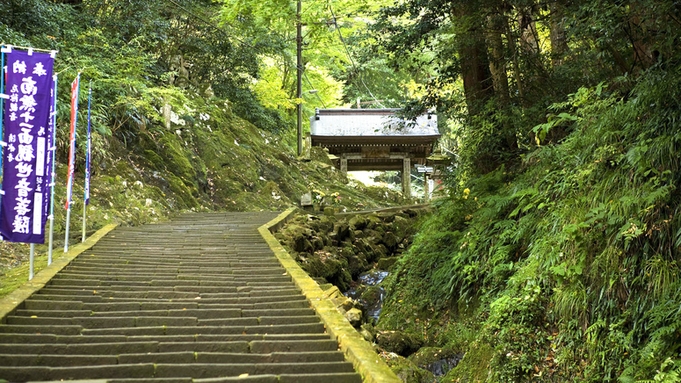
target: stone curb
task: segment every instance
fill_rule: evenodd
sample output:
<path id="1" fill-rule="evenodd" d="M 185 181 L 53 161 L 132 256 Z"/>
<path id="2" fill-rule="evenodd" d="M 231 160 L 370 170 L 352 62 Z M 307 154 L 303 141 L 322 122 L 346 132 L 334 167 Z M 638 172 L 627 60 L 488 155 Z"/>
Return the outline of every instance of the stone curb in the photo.
<path id="1" fill-rule="evenodd" d="M 22 303 L 36 292 L 44 287 L 53 277 L 70 263 L 74 259 L 79 255 L 92 247 L 103 237 L 119 225 L 117 224 L 111 224 L 102 228 L 92 235 L 84 242 L 75 245 L 64 255 L 54 259 L 52 264 L 47 267 L 36 274 L 32 280 L 27 282 L 16 290 L 4 297 L 0 299 L 0 323 L 5 325 L 7 316 L 11 315 Z"/>
<path id="2" fill-rule="evenodd" d="M 330 335 L 337 340 L 340 348 L 362 378 L 364 383 L 398 383 L 402 382 L 376 353 L 372 346 L 357 332 L 347 320 L 325 296 L 323 291 L 319 286 L 296 262 L 272 234 L 272 230 L 280 228 L 297 208 L 290 208 L 271 221 L 257 229 L 260 233 L 293 280 L 295 284 L 299 287 L 321 319 Z"/>

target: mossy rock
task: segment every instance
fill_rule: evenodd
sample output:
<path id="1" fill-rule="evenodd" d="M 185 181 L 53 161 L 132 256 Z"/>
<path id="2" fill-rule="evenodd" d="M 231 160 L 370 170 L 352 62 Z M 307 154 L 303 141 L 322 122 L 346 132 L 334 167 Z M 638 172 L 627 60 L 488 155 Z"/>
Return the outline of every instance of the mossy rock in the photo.
<path id="1" fill-rule="evenodd" d="M 347 269 L 347 260 L 338 257 L 328 253 L 321 254 L 317 252 L 306 260 L 303 264 L 303 268 L 313 277 L 320 277 L 337 286 L 342 291 L 346 291 L 352 281 L 352 278 Z"/>
<path id="2" fill-rule="evenodd" d="M 369 267 L 367 262 L 366 257 L 361 254 L 357 255 L 351 255 L 348 259 L 348 270 L 353 279 L 356 279 L 362 272 L 366 271 Z"/>
<path id="3" fill-rule="evenodd" d="M 312 244 L 313 251 L 322 250 L 325 246 L 325 244 L 324 239 L 318 236 L 313 236 L 310 240 L 311 246 Z"/>
<path id="4" fill-rule="evenodd" d="M 386 362 L 393 372 L 405 383 L 433 383 L 437 382 L 433 374 L 420 368 L 412 362 L 404 357 L 394 354 L 390 354 L 386 361 Z"/>
<path id="5" fill-rule="evenodd" d="M 342 242 L 346 240 L 352 240 L 354 235 L 354 233 L 353 232 L 348 224 L 343 222 L 344 223 L 338 223 L 335 227 L 336 240 L 339 242 Z"/>
<path id="6" fill-rule="evenodd" d="M 384 270 L 388 271 L 392 268 L 399 258 L 400 257 L 386 257 L 378 259 L 377 268 L 380 270 Z"/>
<path id="7" fill-rule="evenodd" d="M 368 226 L 370 222 L 368 218 L 366 216 L 362 215 L 356 215 L 350 219 L 348 223 L 353 230 L 365 230 Z"/>
<path id="8" fill-rule="evenodd" d="M 392 231 L 388 231 L 383 235 L 382 239 L 382 243 L 386 246 L 386 248 L 392 251 L 394 251 L 400 243 L 401 239 L 395 235 Z"/>
<path id="9" fill-rule="evenodd" d="M 436 376 L 443 376 L 454 368 L 461 360 L 463 355 L 459 354 L 450 348 L 444 347 L 423 347 L 409 357 L 408 359 L 421 368 L 431 372 Z"/>
<path id="10" fill-rule="evenodd" d="M 366 228 L 367 229 L 374 229 L 374 230 L 378 227 L 382 225 L 383 221 L 382 220 L 376 213 L 371 213 L 373 214 L 370 214 L 366 217 L 368 221 Z"/>
<path id="11" fill-rule="evenodd" d="M 399 331 L 382 331 L 377 334 L 377 342 L 378 346 L 387 351 L 395 353 L 402 356 L 407 357 L 421 348 L 424 342 L 419 336 L 410 333 Z"/>
<path id="12" fill-rule="evenodd" d="M 399 237 L 403 237 L 407 235 L 413 231 L 413 224 L 409 219 L 399 215 L 396 215 L 394 221 L 391 226 L 392 231 Z"/>
<path id="13" fill-rule="evenodd" d="M 319 232 L 328 233 L 332 231 L 335 225 L 336 220 L 335 217 L 324 216 L 319 219 L 321 220 L 316 221 L 316 230 Z"/>
<path id="14" fill-rule="evenodd" d="M 369 305 L 374 305 L 380 302 L 381 296 L 383 292 L 381 286 L 369 286 L 361 293 L 360 299 L 364 301 Z"/>
<path id="15" fill-rule="evenodd" d="M 299 253 L 313 253 L 315 249 L 311 242 L 304 236 L 295 236 L 293 240 L 292 246 L 293 250 Z"/>
<path id="16" fill-rule="evenodd" d="M 487 381 L 490 372 L 489 367 L 493 356 L 494 350 L 490 345 L 476 341 L 470 344 L 467 351 L 457 366 L 444 376 L 443 381 L 452 381 L 464 383 L 479 383 Z"/>

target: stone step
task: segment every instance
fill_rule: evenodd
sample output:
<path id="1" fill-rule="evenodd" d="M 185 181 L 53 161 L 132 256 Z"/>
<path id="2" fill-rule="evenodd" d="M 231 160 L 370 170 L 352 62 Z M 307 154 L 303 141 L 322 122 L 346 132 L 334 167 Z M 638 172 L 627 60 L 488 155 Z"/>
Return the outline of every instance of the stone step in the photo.
<path id="1" fill-rule="evenodd" d="M 264 302 L 282 300 L 291 300 L 295 297 L 301 296 L 298 291 L 292 289 L 290 290 L 282 290 L 270 292 L 268 294 L 247 292 L 235 293 L 205 293 L 169 291 L 157 292 L 146 292 L 142 291 L 134 292 L 120 292 L 109 290 L 86 291 L 80 290 L 41 292 L 32 296 L 31 300 L 70 301 L 77 301 L 85 303 L 89 302 L 116 301 L 156 301 L 160 302 L 167 301 L 190 301 L 199 299 L 204 300 L 219 300 L 225 303 L 233 303 L 230 301 L 243 302 Z"/>
<path id="2" fill-rule="evenodd" d="M 363 381 L 358 373 L 336 373 L 334 374 L 292 374 L 270 375 L 265 375 L 251 376 L 243 378 L 236 378 L 232 377 L 224 378 L 194 379 L 190 382 L 195 383 L 229 383 L 233 382 L 254 383 L 340 383 L 360 383 Z M 133 382 L 123 382 L 116 380 L 109 383 L 146 383 L 141 381 Z M 179 383 L 186 383 L 184 382 L 176 382 Z"/>
<path id="3" fill-rule="evenodd" d="M 115 259 L 102 260 L 98 257 L 85 262 L 74 262 L 64 269 L 70 272 L 80 272 L 105 273 L 116 274 L 118 271 L 123 272 L 134 272 L 138 270 L 162 272 L 167 272 L 200 273 L 205 272 L 210 273 L 212 269 L 193 265 L 184 267 L 151 263 L 147 266 L 133 263 L 129 257 L 120 258 L 120 263 Z M 257 259 L 243 260 L 242 257 L 234 258 L 229 261 L 229 267 L 245 268 L 274 267 L 280 266 L 280 262 L 273 256 L 263 259 Z M 111 263 L 116 263 L 116 269 L 111 271 Z M 224 261 L 225 256 L 218 258 Z M 148 258 L 143 259 L 148 260 Z"/>
<path id="4" fill-rule="evenodd" d="M 195 363 L 208 363 L 213 364 L 218 363 L 243 364 L 266 363 L 303 363 L 326 362 L 344 362 L 344 355 L 338 351 L 298 352 L 274 352 L 265 354 L 209 352 L 177 351 L 179 352 L 170 352 L 109 355 L 72 355 L 44 354 L 40 355 L 32 354 L 0 354 L 4 366 L 11 367 L 43 366 L 64 367 L 143 363 L 178 363 L 182 364 Z"/>
<path id="5" fill-rule="evenodd" d="M 46 287 L 42 289 L 34 296 L 37 297 L 41 294 L 90 296 L 95 295 L 122 297 L 130 297 L 168 299 L 177 298 L 172 295 L 162 295 L 176 293 L 181 294 L 234 294 L 238 296 L 252 296 L 289 295 L 300 295 L 300 291 L 296 287 L 291 284 L 286 284 L 289 286 L 262 286 L 258 287 L 252 286 L 231 287 L 231 288 L 203 286 L 188 287 L 184 286 L 180 287 L 152 287 L 154 288 L 132 286 L 118 287 L 116 289 L 106 288 L 86 289 L 81 286 L 72 286 Z"/>
<path id="6" fill-rule="evenodd" d="M 234 382 L 245 383 L 317 383 L 321 382 L 328 383 L 362 383 L 360 375 L 353 373 L 336 373 L 334 374 L 304 374 L 258 375 L 234 377 L 212 378 L 203 379 L 181 378 L 153 378 L 94 380 L 80 381 L 70 381 L 73 383 L 230 383 Z M 46 383 L 60 383 L 63 381 L 43 382 Z"/>
<path id="7" fill-rule="evenodd" d="M 49 283 L 49 287 L 63 288 L 67 286 L 72 288 L 91 289 L 95 289 L 103 287 L 122 289 L 127 287 L 143 289 L 150 287 L 162 287 L 175 288 L 183 286 L 186 287 L 195 287 L 203 286 L 215 288 L 235 288 L 243 286 L 247 286 L 280 288 L 287 284 L 293 285 L 293 282 L 287 277 L 285 281 L 278 281 L 272 282 L 258 278 L 242 278 L 241 280 L 227 281 L 202 281 L 180 280 L 158 280 L 136 281 L 121 281 L 89 279 L 61 278 L 55 277 Z"/>
<path id="8" fill-rule="evenodd" d="M 47 335 L 24 335 L 13 338 L 11 343 L 4 343 L 6 337 L 0 337 L 0 354 L 8 354 L 13 353 L 31 355 L 53 354 L 64 355 L 113 355 L 135 353 L 186 352 L 256 353 L 261 354 L 276 352 L 304 352 L 337 351 L 337 342 L 331 339 L 321 340 L 295 340 L 273 341 L 265 340 L 217 342 L 206 341 L 172 342 L 145 341 L 143 342 L 127 341 L 96 343 L 55 343 L 58 337 Z"/>
<path id="9" fill-rule="evenodd" d="M 43 333 L 58 335 L 76 335 L 80 334 L 82 330 L 82 326 L 74 325 L 51 326 L 47 329 L 45 326 L 25 325 L 16 325 L 0 324 L 0 334 L 20 334 Z"/>
<path id="10" fill-rule="evenodd" d="M 165 305 L 172 302 L 165 300 L 143 301 L 135 299 L 113 299 L 92 295 L 87 297 L 88 302 L 74 299 L 69 300 L 45 299 L 52 296 L 35 295 L 24 302 L 24 310 L 64 310 L 119 311 L 139 310 L 144 309 L 148 310 L 152 307 L 158 308 L 173 308 Z M 225 298 L 221 297 L 215 298 L 204 296 L 188 295 L 185 297 L 176 299 L 171 303 L 178 303 L 185 308 L 199 307 L 216 308 L 211 305 L 239 305 L 239 307 L 249 307 L 253 305 L 258 305 L 276 303 L 278 304 L 305 301 L 305 297 L 301 295 L 247 297 Z"/>
<path id="11" fill-rule="evenodd" d="M 120 275 L 116 276 L 112 275 L 99 276 L 91 273 L 83 273 L 82 275 L 65 273 L 55 280 L 66 280 L 68 281 L 77 280 L 85 277 L 90 278 L 96 278 L 98 285 L 115 284 L 135 284 L 130 282 L 140 282 L 144 285 L 162 285 L 166 286 L 185 285 L 242 285 L 249 282 L 281 282 L 286 283 L 291 281 L 291 277 L 281 271 L 267 275 L 254 273 L 250 276 L 248 273 L 234 272 L 226 272 L 221 276 L 204 275 L 206 276 L 175 274 L 166 274 L 162 275 L 151 273 L 135 275 Z"/>
<path id="12" fill-rule="evenodd" d="M 199 310 L 199 315 L 190 316 L 192 322 L 196 321 L 196 326 L 245 326 L 268 325 L 285 325 L 319 323 L 319 318 L 313 314 L 300 316 L 240 316 L 241 311 L 235 310 L 208 310 L 206 315 Z M 100 324 L 109 322 L 91 322 L 86 320 L 82 321 L 77 318 L 49 317 L 37 317 L 15 316 L 7 316 L 7 324 L 0 326 L 0 333 L 44 333 L 66 335 L 80 334 L 83 328 L 94 328 L 89 326 L 93 323 Z M 160 318 L 163 312 L 159 310 L 152 311 L 139 311 L 131 312 L 133 318 L 138 318 L 145 314 L 149 317 Z M 126 312 L 102 312 L 92 314 L 96 317 L 105 317 L 124 314 Z M 169 310 L 164 313 L 171 319 L 180 317 L 175 315 L 177 310 Z M 144 324 L 149 322 L 135 319 L 135 325 Z M 225 312 L 224 316 L 215 314 Z M 184 314 L 183 310 L 178 311 Z"/>
<path id="13" fill-rule="evenodd" d="M 216 326 L 206 325 L 198 326 L 198 320 L 191 326 L 166 325 L 161 318 L 154 323 L 150 321 L 140 321 L 138 326 L 135 326 L 135 318 L 95 318 L 105 320 L 89 321 L 85 318 L 32 318 L 11 316 L 7 318 L 10 325 L 51 326 L 78 325 L 83 327 L 82 334 L 95 335 L 193 335 L 199 332 L 204 335 L 260 334 L 325 334 L 325 329 L 322 323 L 317 323 L 269 325 L 254 325 Z"/>
<path id="14" fill-rule="evenodd" d="M 152 313 L 138 314 L 134 312 L 151 311 L 165 312 L 165 316 L 169 316 L 170 311 L 182 316 L 187 316 L 187 311 L 191 310 L 198 314 L 204 312 L 209 316 L 211 311 L 222 310 L 230 317 L 236 317 L 241 316 L 241 310 L 276 309 L 292 309 L 309 307 L 309 303 L 303 299 L 274 302 L 246 303 L 220 304 L 201 301 L 200 306 L 195 302 L 177 302 L 165 304 L 160 303 L 118 302 L 85 303 L 79 302 L 56 302 L 61 304 L 52 306 L 46 305 L 52 309 L 17 309 L 14 316 L 37 317 L 41 318 L 52 317 L 82 317 L 99 313 L 98 315 L 123 316 L 151 316 Z M 174 310 L 145 310 L 143 308 L 164 307 L 175 306 Z M 198 305 L 193 309 L 192 304 Z M 72 305 L 65 304 L 72 303 Z"/>
<path id="15" fill-rule="evenodd" d="M 344 378 L 350 378 L 349 382 L 361 382 L 350 376 L 355 375 L 349 362 L 317 362 L 315 363 L 258 363 L 250 364 L 186 363 L 182 364 L 168 363 L 143 363 L 87 366 L 63 367 L 26 366 L 16 367 L 0 366 L 0 376 L 9 381 L 27 381 L 103 379 L 126 379 L 119 382 L 133 382 L 129 379 L 152 378 L 173 378 L 191 376 L 195 382 L 201 379 L 214 378 L 233 378 L 238 379 L 245 374 L 249 376 L 266 375 L 280 375 L 277 381 L 294 382 L 305 382 L 306 375 L 311 379 L 306 382 L 328 382 L 335 373 L 344 374 Z M 323 377 L 328 380 L 317 380 Z"/>
<path id="16" fill-rule="evenodd" d="M 4 332 L 0 334 L 0 343 L 59 343 L 63 344 L 84 343 L 109 343 L 132 342 L 146 342 L 150 341 L 159 342 L 224 342 L 243 341 L 247 342 L 263 340 L 268 341 L 325 341 L 330 339 L 327 334 L 249 334 L 213 335 L 196 334 L 176 335 L 166 335 L 162 334 L 152 335 L 123 335 L 119 334 L 101 335 L 94 335 L 86 331 L 82 334 L 46 334 L 44 326 L 19 326 L 3 325 L 10 330 L 19 327 L 31 327 L 35 332 L 24 331 Z M 154 333 L 156 329 L 162 330 L 162 328 L 147 327 L 150 333 Z M 51 328 L 46 331 L 52 332 Z"/>
<path id="17" fill-rule="evenodd" d="M 173 222 L 135 227 L 118 228 L 74 260 L 42 289 L 26 301 L 0 324 L 0 379 L 11 381 L 78 381 L 82 383 L 155 383 L 233 382 L 360 383 L 361 379 L 344 357 L 307 301 L 257 231 L 257 227 L 275 217 L 276 213 L 259 214 L 225 213 L 183 215 Z"/>
<path id="18" fill-rule="evenodd" d="M 319 318 L 312 316 L 302 319 L 298 317 L 268 317 L 263 319 L 255 317 L 243 317 L 200 319 L 194 316 L 152 316 L 160 313 L 153 311 L 151 312 L 132 312 L 131 315 L 138 314 L 138 316 L 112 316 L 116 314 L 124 315 L 128 312 L 103 313 L 111 316 L 74 317 L 70 318 L 46 318 L 42 317 L 30 318 L 13 316 L 8 319 L 9 325 L 24 326 L 33 326 L 37 328 L 41 326 L 55 326 L 60 327 L 61 334 L 74 333 L 76 328 L 89 329 L 123 328 L 128 327 L 155 327 L 159 326 L 180 327 L 225 327 L 229 328 L 244 327 L 285 325 L 290 326 L 298 324 L 303 325 L 319 323 Z M 1 325 L 0 329 L 5 329 L 8 325 Z M 205 331 L 202 329 L 194 329 L 194 331 Z"/>

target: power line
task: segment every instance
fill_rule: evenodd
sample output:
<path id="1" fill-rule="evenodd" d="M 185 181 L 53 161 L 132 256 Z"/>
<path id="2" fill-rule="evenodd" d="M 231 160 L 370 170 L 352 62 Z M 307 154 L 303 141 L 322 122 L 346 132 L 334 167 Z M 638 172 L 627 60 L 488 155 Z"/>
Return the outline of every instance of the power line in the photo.
<path id="1" fill-rule="evenodd" d="M 224 37 L 233 39 L 250 48 L 255 49 L 255 47 L 249 43 L 239 38 L 229 34 L 221 28 L 213 23 L 212 21 L 208 20 L 203 17 L 198 15 L 185 7 L 174 0 L 165 0 L 179 8 L 185 12 L 189 15 L 197 19 L 210 27 L 211 27 L 223 35 Z"/>
<path id="2" fill-rule="evenodd" d="M 312 88 L 313 89 L 315 89 L 314 85 L 312 83 L 307 75 L 305 71 L 305 68 L 303 68 L 303 75 L 307 82 Z M 324 109 L 326 109 L 326 105 L 325 104 L 321 98 L 318 93 L 315 93 L 316 96 L 322 105 Z"/>
<path id="3" fill-rule="evenodd" d="M 340 39 L 345 49 L 346 54 L 350 61 L 352 65 L 354 70 L 358 73 L 359 77 L 358 77 L 360 81 L 369 94 L 377 104 L 383 108 L 386 107 L 376 98 L 368 87 L 365 83 L 357 66 L 354 61 L 351 55 L 348 47 L 341 32 L 340 28 L 337 22 L 337 19 L 332 7 L 331 2 L 327 0 L 327 4 L 330 11 L 333 19 L 332 19 L 338 33 Z"/>

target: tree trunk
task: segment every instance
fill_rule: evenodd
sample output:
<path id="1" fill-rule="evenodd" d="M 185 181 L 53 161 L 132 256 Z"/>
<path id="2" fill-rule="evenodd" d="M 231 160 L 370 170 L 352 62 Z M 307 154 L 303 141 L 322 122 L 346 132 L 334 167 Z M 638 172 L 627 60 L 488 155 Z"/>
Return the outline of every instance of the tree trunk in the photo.
<path id="1" fill-rule="evenodd" d="M 508 107 L 510 104 L 508 75 L 506 65 L 505 51 L 503 43 L 502 35 L 504 31 L 504 14 L 496 13 L 488 16 L 488 23 L 489 29 L 487 35 L 491 54 L 490 67 L 495 93 L 502 107 Z"/>
<path id="2" fill-rule="evenodd" d="M 476 116 L 481 112 L 485 102 L 491 99 L 494 94 L 494 90 L 489 65 L 489 61 L 482 27 L 479 23 L 476 11 L 473 5 L 465 3 L 455 8 L 454 13 L 467 28 L 464 35 L 461 39 L 457 48 L 461 62 L 461 72 L 466 100 L 470 116 Z"/>
<path id="3" fill-rule="evenodd" d="M 528 56 L 536 56 L 541 52 L 538 44 L 538 36 L 536 27 L 536 23 L 533 17 L 532 8 L 527 8 L 525 9 L 519 9 L 518 20 L 520 35 L 521 47 Z"/>
<path id="4" fill-rule="evenodd" d="M 459 4 L 454 14 L 465 27 L 458 42 L 457 49 L 461 64 L 461 73 L 468 110 L 471 117 L 480 117 L 497 125 L 490 133 L 476 133 L 485 135 L 473 161 L 475 168 L 482 173 L 487 173 L 513 160 L 517 151 L 517 143 L 514 130 L 506 124 L 500 123 L 494 114 L 498 113 L 502 114 L 501 120 L 506 120 L 503 116 L 504 111 L 498 112 L 490 111 L 488 116 L 483 116 L 486 103 L 495 97 L 495 85 L 500 88 L 506 87 L 506 92 L 500 97 L 508 99 L 508 80 L 505 74 L 505 66 L 503 62 L 503 42 L 500 34 L 490 40 L 492 44 L 492 55 L 502 61 L 490 63 L 485 28 L 486 18 L 480 16 L 481 12 L 473 5 L 466 1 Z M 499 83 L 495 84 L 492 73 L 492 66 L 499 76 Z"/>
<path id="5" fill-rule="evenodd" d="M 656 55 L 651 48 L 651 42 L 654 36 L 657 32 L 656 27 L 646 16 L 646 11 L 645 6 L 638 1 L 632 1 L 630 8 L 630 16 L 628 24 L 625 27 L 631 42 L 634 56 L 634 64 L 640 69 L 645 70 L 655 63 Z"/>
<path id="6" fill-rule="evenodd" d="M 549 21 L 550 31 L 551 53 L 551 63 L 554 68 L 558 66 L 562 65 L 564 57 L 568 50 L 564 24 L 564 6 L 557 1 L 549 3 L 550 18 Z"/>

